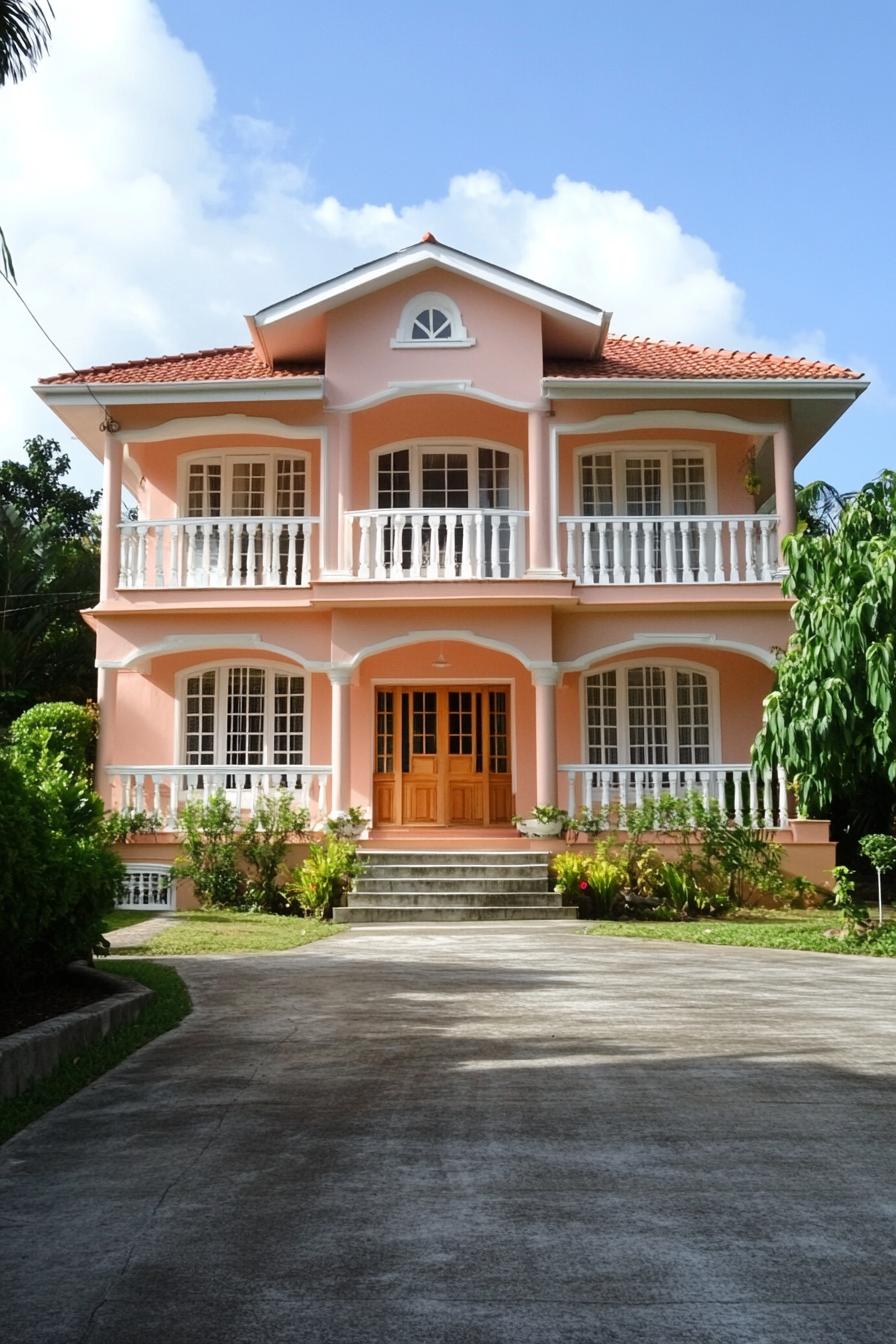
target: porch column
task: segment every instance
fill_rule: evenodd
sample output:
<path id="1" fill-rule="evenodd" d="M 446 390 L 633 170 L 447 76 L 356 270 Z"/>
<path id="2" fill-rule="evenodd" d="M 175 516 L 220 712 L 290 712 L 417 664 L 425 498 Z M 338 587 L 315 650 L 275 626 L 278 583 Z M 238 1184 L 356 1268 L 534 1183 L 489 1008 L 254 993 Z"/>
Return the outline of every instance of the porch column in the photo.
<path id="1" fill-rule="evenodd" d="M 120 545 L 118 525 L 121 519 L 123 443 L 113 433 L 105 432 L 104 438 L 103 478 L 101 522 L 101 561 L 99 595 L 101 603 L 114 593 L 119 581 Z"/>
<path id="2" fill-rule="evenodd" d="M 344 412 L 327 412 L 325 416 L 326 438 L 321 485 L 321 507 L 322 571 L 328 577 L 350 577 L 351 559 L 347 543 L 345 515 L 349 505 L 351 481 L 351 416 Z"/>
<path id="3" fill-rule="evenodd" d="M 99 717 L 95 775 L 95 788 L 108 807 L 112 803 L 111 792 L 112 785 L 106 769 L 111 763 L 111 746 L 113 727 L 116 714 L 116 703 L 119 672 L 117 668 L 101 668 L 97 671 L 97 701 Z M 119 808 L 122 802 L 118 799 Z"/>
<path id="4" fill-rule="evenodd" d="M 528 413 L 528 500 L 529 574 L 536 577 L 561 577 L 558 565 L 556 475 L 556 445 L 549 432 L 549 413 L 544 410 L 533 410 Z"/>
<path id="5" fill-rule="evenodd" d="M 351 733 L 350 696 L 352 668 L 338 667 L 329 670 L 328 674 L 331 685 L 331 746 L 332 792 L 331 809 L 335 812 L 345 812 L 350 805 L 351 789 Z"/>
<path id="6" fill-rule="evenodd" d="M 536 806 L 557 804 L 556 700 L 556 688 L 560 679 L 559 669 L 553 667 L 533 669 L 532 676 L 535 692 L 535 747 L 536 769 Z"/>
<path id="7" fill-rule="evenodd" d="M 794 463 L 791 427 L 787 425 L 776 430 L 773 436 L 775 493 L 776 509 L 779 519 L 778 529 L 779 549 L 781 540 L 796 531 L 796 515 L 794 477 Z"/>

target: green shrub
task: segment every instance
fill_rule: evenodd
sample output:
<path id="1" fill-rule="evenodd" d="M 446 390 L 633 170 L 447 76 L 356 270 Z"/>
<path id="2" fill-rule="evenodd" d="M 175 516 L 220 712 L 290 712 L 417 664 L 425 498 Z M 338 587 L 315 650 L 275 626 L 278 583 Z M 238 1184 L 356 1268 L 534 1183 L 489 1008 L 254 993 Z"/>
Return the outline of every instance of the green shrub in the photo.
<path id="1" fill-rule="evenodd" d="M 834 879 L 834 904 L 841 916 L 846 932 L 851 936 L 867 933 L 870 927 L 870 915 L 867 907 L 856 898 L 853 872 L 847 866 L 836 866 L 832 871 Z"/>
<path id="2" fill-rule="evenodd" d="M 139 835 L 154 834 L 163 828 L 164 819 L 159 812 L 129 811 L 112 811 L 105 816 L 103 824 L 106 838 L 109 843 L 126 843 Z"/>
<path id="3" fill-rule="evenodd" d="M 45 753 L 37 758 L 14 751 L 0 758 L 0 851 L 3 855 L 0 880 L 0 958 L 9 977 L 55 970 L 77 957 L 89 957 L 103 946 L 103 925 L 121 889 L 124 868 L 108 846 L 103 821 L 103 804 L 82 776 L 65 770 L 59 757 Z"/>
<path id="4" fill-rule="evenodd" d="M 305 862 L 295 869 L 286 890 L 290 904 L 297 907 L 306 915 L 322 919 L 333 906 L 340 904 L 344 894 L 348 892 L 361 867 L 354 844 L 349 841 L 326 835 L 322 840 L 311 844 Z"/>
<path id="5" fill-rule="evenodd" d="M 239 836 L 238 849 L 249 867 L 249 878 L 246 890 L 246 902 L 254 909 L 273 914 L 285 913 L 287 905 L 281 879 L 286 875 L 284 863 L 289 841 L 294 836 L 305 835 L 310 823 L 310 814 L 307 808 L 294 809 L 292 795 L 284 790 L 273 794 L 261 794 L 257 800 L 254 811 Z"/>
<path id="6" fill-rule="evenodd" d="M 197 899 L 202 907 L 219 906 L 238 909 L 244 908 L 246 901 L 246 877 L 239 867 L 238 814 L 221 789 L 212 793 L 206 803 L 198 799 L 190 799 L 181 811 L 180 822 L 184 834 L 183 854 L 176 859 L 173 868 L 174 875 L 191 879 Z"/>
<path id="7" fill-rule="evenodd" d="M 92 771 L 98 728 L 98 717 L 96 707 L 66 702 L 51 702 L 37 705 L 26 711 L 11 724 L 9 731 L 10 744 L 20 761 L 36 769 L 44 756 L 59 757 L 64 769 L 80 777 L 89 777 Z"/>

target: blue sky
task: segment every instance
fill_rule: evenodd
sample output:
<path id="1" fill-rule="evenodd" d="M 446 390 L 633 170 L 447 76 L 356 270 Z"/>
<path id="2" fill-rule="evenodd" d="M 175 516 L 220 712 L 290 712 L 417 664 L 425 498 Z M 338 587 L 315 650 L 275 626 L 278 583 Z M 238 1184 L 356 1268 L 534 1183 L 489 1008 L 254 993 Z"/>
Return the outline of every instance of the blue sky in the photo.
<path id="1" fill-rule="evenodd" d="M 896 461 L 896 352 L 889 309 L 895 290 L 892 59 L 896 26 L 893 6 L 870 3 L 858 14 L 816 4 L 578 3 L 331 4 L 316 7 L 259 0 L 253 6 L 222 0 L 59 0 L 58 50 L 35 77 L 27 105 L 0 92 L 0 138 L 5 110 L 16 136 L 29 109 L 28 147 L 43 159 L 71 144 L 94 180 L 37 210 L 24 159 L 0 148 L 0 169 L 33 204 L 6 214 L 24 289 L 77 364 L 243 340 L 238 314 L 418 236 L 422 220 L 447 241 L 573 289 L 615 310 L 615 330 L 816 355 L 866 370 L 875 383 L 800 471 L 851 489 Z M 58 366 L 58 356 L 23 337 L 28 381 Z M 0 310 L 0 338 L 20 343 L 8 302 Z M 131 253 L 110 231 L 116 221 L 135 237 Z M 29 418 L 16 410 L 3 432 L 13 436 Z M 89 50 L 76 21 L 96 19 Z"/>

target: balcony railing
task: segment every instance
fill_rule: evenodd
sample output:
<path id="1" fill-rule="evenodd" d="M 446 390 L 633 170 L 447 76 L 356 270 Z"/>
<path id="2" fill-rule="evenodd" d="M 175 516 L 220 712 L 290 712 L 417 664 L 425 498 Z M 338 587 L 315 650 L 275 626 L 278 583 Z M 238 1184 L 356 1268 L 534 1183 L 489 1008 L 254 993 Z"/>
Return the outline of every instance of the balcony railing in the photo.
<path id="1" fill-rule="evenodd" d="M 647 798 L 659 799 L 664 795 L 682 797 L 697 793 L 707 805 L 714 800 L 729 820 L 763 829 L 785 828 L 789 825 L 787 783 L 783 769 L 759 772 L 749 765 L 640 765 L 619 763 L 614 765 L 571 764 L 560 766 L 560 773 L 566 784 L 566 810 L 573 816 L 582 806 L 589 811 L 601 810 L 610 814 L 618 824 L 615 829 L 625 830 L 625 808 L 639 805 Z"/>
<path id="2" fill-rule="evenodd" d="M 516 579 L 525 573 L 525 522 L 527 515 L 524 511 L 479 509 L 438 510 L 410 509 L 370 510 L 346 514 L 348 552 L 352 576 L 362 580 L 401 580 Z"/>
<path id="3" fill-rule="evenodd" d="M 214 587 L 307 587 L 311 579 L 311 533 L 319 519 L 307 517 L 200 517 L 120 523 L 120 562 L 119 587 L 131 589 Z"/>
<path id="4" fill-rule="evenodd" d="M 706 515 L 698 516 L 618 517 L 566 517 L 559 519 L 566 535 L 566 575 L 574 581 L 586 585 L 725 583 L 773 582 L 778 562 L 777 518 L 769 515 L 726 516 Z"/>
<path id="5" fill-rule="evenodd" d="M 331 766 L 247 766 L 215 764 L 206 766 L 183 765 L 109 766 L 106 773 L 111 787 L 111 806 L 121 811 L 152 812 L 159 816 L 167 829 L 176 829 L 176 819 L 184 803 L 192 798 L 207 801 L 212 793 L 222 789 L 239 813 L 251 812 L 260 796 L 284 790 L 292 795 L 295 806 L 309 808 L 312 825 L 325 819 L 329 810 L 328 796 Z"/>

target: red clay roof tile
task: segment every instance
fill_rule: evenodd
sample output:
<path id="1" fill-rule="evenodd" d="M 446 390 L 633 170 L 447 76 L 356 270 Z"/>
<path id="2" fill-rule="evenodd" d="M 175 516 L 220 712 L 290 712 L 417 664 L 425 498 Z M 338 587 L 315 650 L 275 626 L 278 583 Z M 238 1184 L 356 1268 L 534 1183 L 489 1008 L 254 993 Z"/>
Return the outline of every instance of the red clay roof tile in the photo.
<path id="1" fill-rule="evenodd" d="M 853 370 L 821 361 L 749 351 L 735 351 L 634 337 L 608 336 L 602 357 L 596 360 L 545 360 L 545 377 L 594 380 L 611 379 L 808 379 L 855 379 L 863 376 Z M 292 364 L 272 369 L 260 360 L 252 347 L 234 346 L 98 366 L 41 379 L 43 385 L 100 384 L 155 384 L 323 376 L 323 364 Z"/>

